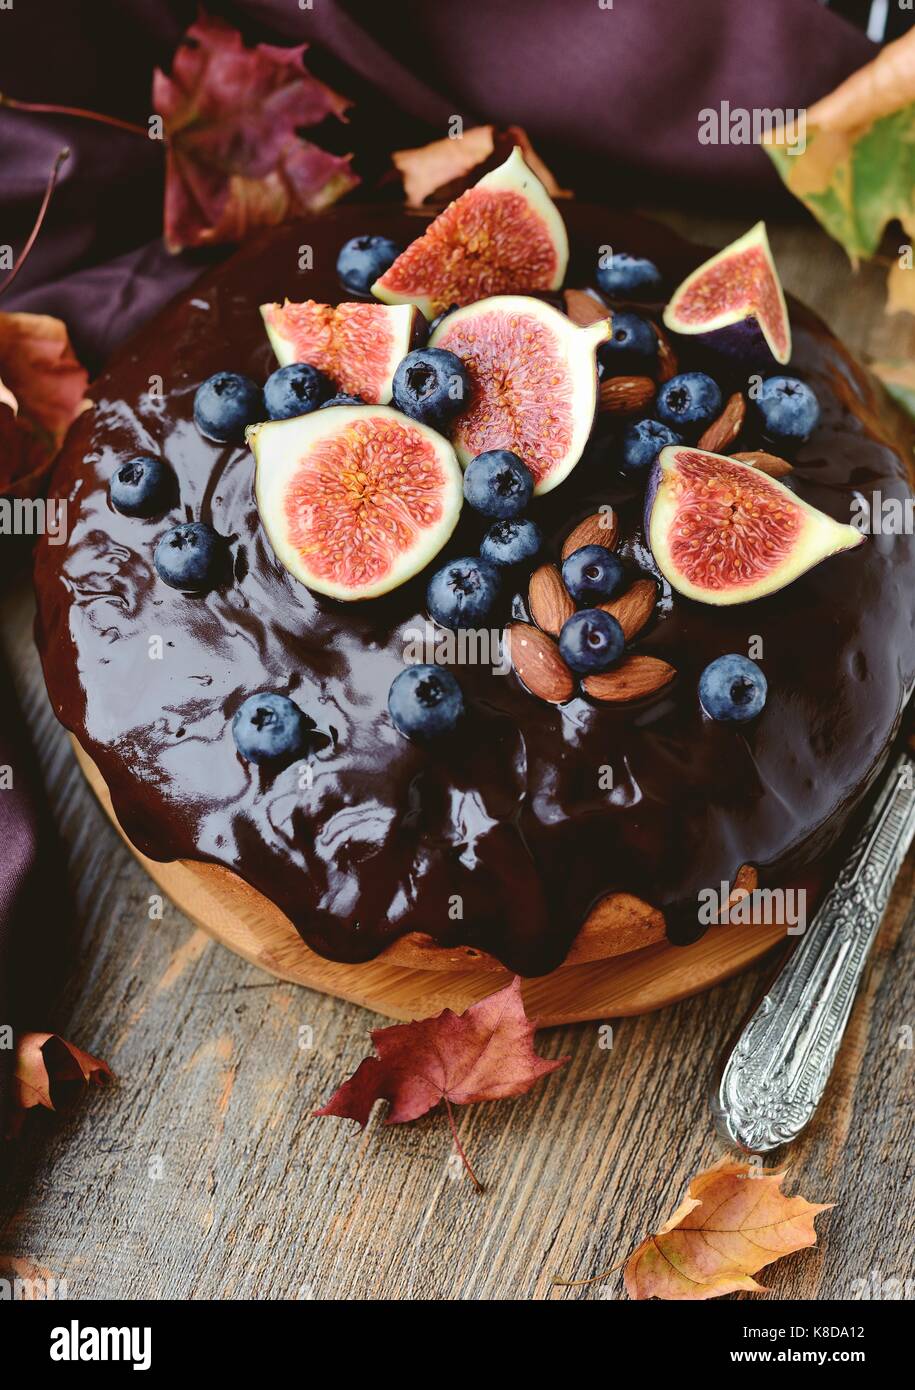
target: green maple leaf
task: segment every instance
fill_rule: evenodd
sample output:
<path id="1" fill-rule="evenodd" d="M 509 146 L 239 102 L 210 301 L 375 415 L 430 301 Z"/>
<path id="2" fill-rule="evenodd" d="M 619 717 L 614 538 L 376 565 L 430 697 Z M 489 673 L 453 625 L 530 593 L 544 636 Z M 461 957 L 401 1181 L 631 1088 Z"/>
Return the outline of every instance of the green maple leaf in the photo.
<path id="1" fill-rule="evenodd" d="M 808 129 L 806 150 L 793 156 L 784 145 L 767 145 L 766 149 L 787 187 L 804 203 L 828 233 L 842 245 L 853 260 L 875 254 L 887 225 L 896 218 L 904 225 L 915 224 L 915 101 L 857 131 L 829 131 L 814 126 Z"/>
<path id="2" fill-rule="evenodd" d="M 915 29 L 881 50 L 877 57 L 808 110 L 806 120 L 806 148 L 793 154 L 786 140 L 768 142 L 765 147 L 787 188 L 799 198 L 829 234 L 845 248 L 853 263 L 876 252 L 888 224 L 898 220 L 904 229 L 915 229 L 915 33 Z M 888 281 L 888 311 L 904 309 L 915 314 L 915 279 L 910 251 L 891 266 Z"/>

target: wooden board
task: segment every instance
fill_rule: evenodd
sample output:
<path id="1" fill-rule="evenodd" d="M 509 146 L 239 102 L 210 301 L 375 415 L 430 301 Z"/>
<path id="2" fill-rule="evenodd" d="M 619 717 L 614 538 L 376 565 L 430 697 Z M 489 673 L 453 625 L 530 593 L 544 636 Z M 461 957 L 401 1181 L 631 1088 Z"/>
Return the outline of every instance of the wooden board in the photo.
<path id="1" fill-rule="evenodd" d="M 117 824 L 107 787 L 91 760 L 74 739 L 73 744 L 80 766 L 110 819 L 156 884 L 191 919 L 230 950 L 280 978 L 353 1002 L 399 1020 L 430 1016 L 448 1006 L 457 1012 L 507 983 L 512 976 L 506 969 L 416 970 L 377 961 L 352 966 L 329 961 L 309 950 L 290 923 L 269 922 L 239 901 L 238 894 L 213 874 L 202 875 L 194 862 L 159 863 L 144 856 L 132 846 Z M 643 1013 L 661 1008 L 722 982 L 787 938 L 779 925 L 714 927 L 698 942 L 685 948 L 660 944 L 605 960 L 561 967 L 548 975 L 523 982 L 527 1011 L 547 1025 Z"/>

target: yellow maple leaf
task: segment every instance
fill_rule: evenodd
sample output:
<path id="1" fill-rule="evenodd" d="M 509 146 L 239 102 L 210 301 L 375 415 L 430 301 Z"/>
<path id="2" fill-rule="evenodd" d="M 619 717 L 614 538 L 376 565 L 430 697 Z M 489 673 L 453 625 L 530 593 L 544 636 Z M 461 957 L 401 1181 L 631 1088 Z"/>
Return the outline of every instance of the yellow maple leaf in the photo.
<path id="1" fill-rule="evenodd" d="M 624 1277 L 627 1291 L 631 1298 L 699 1301 L 738 1291 L 766 1291 L 752 1276 L 762 1268 L 789 1253 L 816 1244 L 815 1216 L 833 1204 L 813 1204 L 798 1196 L 788 1197 L 780 1189 L 786 1171 L 759 1171 L 751 1164 L 726 1160 L 693 1178 L 683 1202 L 659 1231 L 642 1242 L 627 1260 Z"/>
<path id="2" fill-rule="evenodd" d="M 472 183 L 483 173 L 488 162 L 498 163 L 510 154 L 514 145 L 521 145 L 526 162 L 554 198 L 569 196 L 568 192 L 560 188 L 551 172 L 537 154 L 523 128 L 514 125 L 503 128 L 486 125 L 467 129 L 459 135 L 445 137 L 423 146 L 393 152 L 392 161 L 402 177 L 407 204 L 411 207 L 420 207 L 428 199 L 446 189 L 455 195 L 460 190 L 453 186 L 467 179 Z"/>

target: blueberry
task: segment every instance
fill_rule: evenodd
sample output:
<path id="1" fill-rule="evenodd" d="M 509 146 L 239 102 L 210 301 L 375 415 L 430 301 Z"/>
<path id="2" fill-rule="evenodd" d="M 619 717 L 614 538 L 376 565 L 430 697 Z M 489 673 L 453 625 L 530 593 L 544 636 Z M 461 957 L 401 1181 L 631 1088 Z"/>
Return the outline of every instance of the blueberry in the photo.
<path id="1" fill-rule="evenodd" d="M 625 582 L 625 571 L 622 562 L 606 548 L 596 543 L 576 549 L 562 564 L 562 579 L 568 591 L 576 602 L 590 604 L 602 602 L 611 598 L 621 590 Z"/>
<path id="2" fill-rule="evenodd" d="M 232 731 L 238 751 L 246 760 L 259 764 L 278 764 L 293 761 L 305 751 L 314 722 L 291 699 L 276 693 L 264 693 L 249 697 L 243 702 L 233 718 Z"/>
<path id="3" fill-rule="evenodd" d="M 111 477 L 109 491 L 111 504 L 119 512 L 127 516 L 147 517 L 164 511 L 169 503 L 174 477 L 169 468 L 156 456 L 139 455 L 119 466 Z"/>
<path id="4" fill-rule="evenodd" d="M 657 354 L 657 338 L 653 329 L 648 321 L 633 313 L 621 311 L 612 314 L 611 336 L 598 348 L 598 363 L 601 377 L 627 372 L 635 366 L 647 366 Z"/>
<path id="5" fill-rule="evenodd" d="M 598 608 L 580 610 L 571 616 L 562 627 L 559 638 L 559 651 L 569 668 L 580 675 L 603 671 L 621 656 L 625 648 L 625 638 L 620 623 L 613 616 Z"/>
<path id="6" fill-rule="evenodd" d="M 652 419 L 644 419 L 631 424 L 624 430 L 619 468 L 627 475 L 644 474 L 654 463 L 660 450 L 668 446 L 682 443 L 682 437 L 665 424 Z"/>
<path id="7" fill-rule="evenodd" d="M 215 586 L 224 577 L 228 555 L 225 539 L 205 522 L 180 523 L 165 533 L 156 547 L 154 558 L 155 567 L 161 579 L 170 586 L 188 592 L 202 592 Z"/>
<path id="8" fill-rule="evenodd" d="M 338 276 L 345 289 L 352 293 L 366 295 L 370 293 L 372 284 L 386 272 L 401 253 L 402 247 L 388 238 L 376 235 L 363 235 L 352 238 L 344 244 L 339 253 L 336 265 Z"/>
<path id="9" fill-rule="evenodd" d="M 511 566 L 533 559 L 541 548 L 542 536 L 539 527 L 528 518 L 497 520 L 488 530 L 481 544 L 480 553 L 483 559 L 500 566 Z"/>
<path id="10" fill-rule="evenodd" d="M 320 371 L 307 363 L 292 363 L 276 370 L 266 381 L 263 394 L 269 418 L 275 420 L 285 419 L 305 415 L 318 408 L 333 395 L 334 389 L 332 382 Z"/>
<path id="11" fill-rule="evenodd" d="M 610 296 L 643 299 L 660 299 L 662 278 L 658 268 L 650 260 L 623 253 L 611 255 L 607 262 L 599 261 L 596 277 L 600 289 Z"/>
<path id="12" fill-rule="evenodd" d="M 762 383 L 755 403 L 762 421 L 763 432 L 772 442 L 796 444 L 802 443 L 809 437 L 819 420 L 820 410 L 818 400 L 811 388 L 798 379 L 784 376 L 770 377 Z"/>
<path id="13" fill-rule="evenodd" d="M 477 626 L 488 618 L 497 597 L 500 581 L 499 568 L 487 560 L 474 557 L 464 557 L 449 562 L 432 576 L 427 589 L 427 607 L 432 617 L 443 626 L 453 628 L 468 628 Z"/>
<path id="14" fill-rule="evenodd" d="M 527 506 L 533 493 L 534 479 L 529 469 L 518 455 L 506 449 L 496 449 L 479 454 L 470 463 L 464 475 L 463 487 L 465 499 L 470 506 L 484 515 L 500 519 L 516 518 Z"/>
<path id="15" fill-rule="evenodd" d="M 243 443 L 246 426 L 264 419 L 263 391 L 250 378 L 232 372 L 219 372 L 210 377 L 197 388 L 194 400 L 194 420 L 198 430 L 208 438 L 223 443 Z"/>
<path id="16" fill-rule="evenodd" d="M 403 358 L 397 368 L 393 380 L 393 402 L 403 413 L 420 422 L 440 429 L 464 409 L 470 400 L 470 380 L 463 362 L 455 354 L 439 348 L 425 348 L 412 351 Z"/>
<path id="17" fill-rule="evenodd" d="M 767 692 L 767 681 L 760 667 L 753 661 L 739 654 L 728 654 L 720 657 L 710 663 L 701 674 L 698 687 L 700 702 L 707 715 L 715 721 L 740 722 L 755 718 L 765 706 Z"/>
<path id="18" fill-rule="evenodd" d="M 716 382 L 707 374 L 700 372 L 691 372 L 675 376 L 661 386 L 656 401 L 656 413 L 661 422 L 687 434 L 698 434 L 717 418 L 722 409 L 722 394 Z"/>
<path id="19" fill-rule="evenodd" d="M 367 404 L 360 396 L 356 396 L 344 394 L 338 394 L 322 402 L 318 409 L 331 407 L 361 405 Z"/>
<path id="20" fill-rule="evenodd" d="M 388 698 L 389 713 L 396 728 L 408 738 L 422 739 L 439 737 L 453 730 L 464 711 L 463 695 L 458 681 L 450 671 L 434 665 L 417 665 L 408 667 L 398 674 L 391 686 Z"/>

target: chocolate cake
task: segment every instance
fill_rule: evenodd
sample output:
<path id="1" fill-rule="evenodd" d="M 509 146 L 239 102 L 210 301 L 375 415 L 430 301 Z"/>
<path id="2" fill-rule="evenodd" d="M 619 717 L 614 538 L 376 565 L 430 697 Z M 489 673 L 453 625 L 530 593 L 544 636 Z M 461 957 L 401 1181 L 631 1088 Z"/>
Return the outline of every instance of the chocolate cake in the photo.
<path id="1" fill-rule="evenodd" d="M 555 560 L 573 527 L 609 503 L 619 519 L 618 554 L 658 583 L 658 603 L 634 650 L 668 663 L 676 675 L 652 696 L 617 706 L 576 691 L 563 703 L 537 699 L 514 674 L 471 663 L 458 670 L 468 711 L 455 736 L 430 745 L 405 739 L 391 723 L 387 693 L 403 665 L 407 629 L 425 630 L 427 571 L 380 598 L 347 604 L 308 590 L 278 562 L 257 512 L 250 449 L 211 443 L 193 425 L 194 392 L 209 375 L 226 368 L 263 382 L 276 366 L 258 306 L 308 298 L 332 304 L 346 298 L 334 269 L 340 245 L 366 230 L 406 243 L 426 221 L 393 208 L 347 206 L 254 240 L 177 301 L 115 357 L 92 391 L 96 407 L 76 420 L 57 464 L 50 491 L 69 503 L 69 544 L 40 543 L 36 557 L 37 637 L 53 708 L 100 770 L 125 833 L 147 857 L 223 867 L 260 895 L 263 911 L 286 913 L 313 951 L 354 963 L 386 951 L 402 961 L 404 944 L 487 953 L 525 975 L 560 966 L 590 921 L 598 955 L 633 949 L 668 934 L 682 941 L 696 934 L 695 895 L 751 866 L 768 885 L 813 878 L 881 772 L 915 679 L 915 543 L 910 535 L 875 535 L 756 602 L 716 608 L 683 598 L 659 575 L 643 531 L 644 488 L 617 469 L 618 420 L 602 415 L 581 463 L 530 509 Z M 845 523 L 856 496 L 908 497 L 906 445 L 848 352 L 810 312 L 791 302 L 792 370 L 814 388 L 822 412 L 815 432 L 793 455 L 790 485 L 798 497 Z M 673 286 L 706 254 L 653 224 L 570 203 L 562 208 L 572 246 L 567 286 L 592 284 L 596 249 L 607 243 L 651 258 Z M 315 724 L 308 765 L 265 770 L 238 756 L 232 719 L 247 696 L 265 690 L 285 691 Z M 230 541 L 231 570 L 218 587 L 195 597 L 162 584 L 152 563 L 156 544 L 171 526 L 204 520 Z M 768 698 L 762 716 L 744 724 L 705 718 L 695 693 L 701 672 L 722 653 L 745 652 L 754 636 L 762 639 Z M 172 507 L 148 521 L 113 509 L 107 487 L 116 466 L 140 453 L 162 456 L 178 479 Z M 440 559 L 477 552 L 483 527 L 467 506 Z M 497 625 L 531 621 L 524 575 L 502 596 Z M 703 346 L 678 341 L 681 370 L 705 362 Z M 301 245 L 311 245 L 313 270 L 298 269 Z M 747 422 L 740 448 L 761 447 Z"/>

